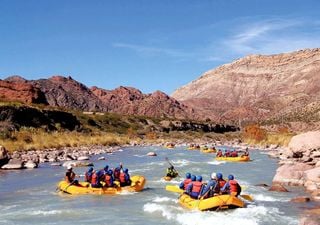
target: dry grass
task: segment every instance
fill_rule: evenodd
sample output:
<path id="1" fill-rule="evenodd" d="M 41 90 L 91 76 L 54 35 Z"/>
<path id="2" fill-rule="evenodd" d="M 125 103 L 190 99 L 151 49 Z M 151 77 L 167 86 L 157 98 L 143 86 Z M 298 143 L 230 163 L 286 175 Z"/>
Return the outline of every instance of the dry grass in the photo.
<path id="1" fill-rule="evenodd" d="M 31 129 L 25 129 L 18 132 L 12 133 L 11 138 L 2 140 L 0 140 L 0 144 L 6 147 L 9 151 L 24 150 L 34 150 L 51 148 L 70 147 L 76 147 L 86 145 L 103 145 L 107 146 L 120 145 L 126 144 L 130 141 L 128 137 L 124 135 L 103 132 L 86 134 L 87 133 L 71 132 L 45 132 L 41 130 Z"/>
<path id="2" fill-rule="evenodd" d="M 288 146 L 289 143 L 291 139 L 295 134 L 291 133 L 267 133 L 265 139 L 258 141 L 255 139 L 244 138 L 244 140 L 246 143 L 256 145 L 256 144 L 263 145 L 269 145 L 273 144 L 281 146 Z"/>

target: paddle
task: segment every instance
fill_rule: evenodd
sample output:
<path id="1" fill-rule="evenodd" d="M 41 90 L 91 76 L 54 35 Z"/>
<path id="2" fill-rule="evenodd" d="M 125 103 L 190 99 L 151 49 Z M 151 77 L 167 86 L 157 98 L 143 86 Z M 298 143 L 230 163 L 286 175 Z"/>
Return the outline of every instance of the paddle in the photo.
<path id="1" fill-rule="evenodd" d="M 254 201 L 253 197 L 249 195 L 244 194 L 239 196 L 247 200 L 252 202 L 253 201 Z"/>
<path id="2" fill-rule="evenodd" d="M 173 164 L 169 161 L 168 157 L 165 157 L 165 159 L 169 164 L 169 165 L 173 167 L 173 169 L 177 172 L 177 176 L 180 177 L 182 177 L 178 174 L 180 173 L 174 168 Z"/>

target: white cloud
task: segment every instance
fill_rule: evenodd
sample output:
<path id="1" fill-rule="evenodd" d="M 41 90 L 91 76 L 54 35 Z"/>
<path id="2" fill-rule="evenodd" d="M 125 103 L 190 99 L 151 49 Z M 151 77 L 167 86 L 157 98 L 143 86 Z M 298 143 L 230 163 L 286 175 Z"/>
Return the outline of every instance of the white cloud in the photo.
<path id="1" fill-rule="evenodd" d="M 311 21 L 295 20 L 272 19 L 274 20 L 263 20 L 263 21 L 247 23 L 239 27 L 235 27 L 236 32 L 232 35 L 226 38 L 221 44 L 224 49 L 224 54 L 231 56 L 241 57 L 248 54 L 271 54 L 292 51 L 300 49 L 320 47 L 320 37 L 317 31 L 317 24 Z M 312 32 L 305 32 L 309 29 Z"/>
<path id="2" fill-rule="evenodd" d="M 140 45 L 124 43 L 115 43 L 114 42 L 113 47 L 120 48 L 126 48 L 132 50 L 141 54 L 151 55 L 155 56 L 160 55 L 166 55 L 172 57 L 181 58 L 188 57 L 189 55 L 189 54 L 179 50 L 175 49 L 164 48 L 149 46 Z"/>

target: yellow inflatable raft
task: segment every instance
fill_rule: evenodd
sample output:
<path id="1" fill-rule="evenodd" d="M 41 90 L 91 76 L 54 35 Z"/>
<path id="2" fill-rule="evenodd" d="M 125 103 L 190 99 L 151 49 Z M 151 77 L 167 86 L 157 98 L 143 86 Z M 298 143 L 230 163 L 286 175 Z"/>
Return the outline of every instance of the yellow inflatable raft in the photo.
<path id="1" fill-rule="evenodd" d="M 131 177 L 131 182 L 132 180 L 131 186 L 119 187 L 112 187 L 106 188 L 108 187 L 98 188 L 93 188 L 86 182 L 80 182 L 78 183 L 82 186 L 71 185 L 64 181 L 59 182 L 58 186 L 57 188 L 61 191 L 65 193 L 72 194 L 96 194 L 100 195 L 105 194 L 117 194 L 123 191 L 136 192 L 143 190 L 146 181 L 144 177 L 142 176 L 137 175 Z"/>
<path id="2" fill-rule="evenodd" d="M 227 161 L 240 162 L 250 161 L 250 157 L 248 156 L 239 156 L 237 157 L 216 157 L 215 160 L 223 161 Z"/>
<path id="3" fill-rule="evenodd" d="M 194 199 L 192 199 L 189 195 L 183 194 L 179 197 L 179 203 L 184 207 L 190 209 L 197 209 L 201 211 L 226 209 L 241 208 L 245 206 L 244 202 L 238 198 L 232 195 L 220 195 L 205 199 L 198 200 Z"/>
<path id="4" fill-rule="evenodd" d="M 206 150 L 201 150 L 201 152 L 206 153 L 216 153 L 216 150 L 214 149 L 208 149 Z"/>

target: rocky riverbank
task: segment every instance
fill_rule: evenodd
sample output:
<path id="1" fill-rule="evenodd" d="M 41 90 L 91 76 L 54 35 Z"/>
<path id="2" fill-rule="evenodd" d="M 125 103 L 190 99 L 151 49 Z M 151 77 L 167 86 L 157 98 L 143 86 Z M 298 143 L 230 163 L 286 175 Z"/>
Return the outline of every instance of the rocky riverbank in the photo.
<path id="1" fill-rule="evenodd" d="M 292 186 L 303 186 L 311 197 L 311 201 L 320 201 L 320 131 L 314 131 L 297 135 L 292 138 L 287 148 L 270 151 L 269 154 L 273 157 L 279 158 L 279 166 L 273 180 L 272 189 L 277 190 L 281 189 L 285 191 L 285 187 Z M 300 225 L 315 225 L 320 224 L 320 207 L 312 210 L 306 210 L 304 215 L 300 221 Z"/>

